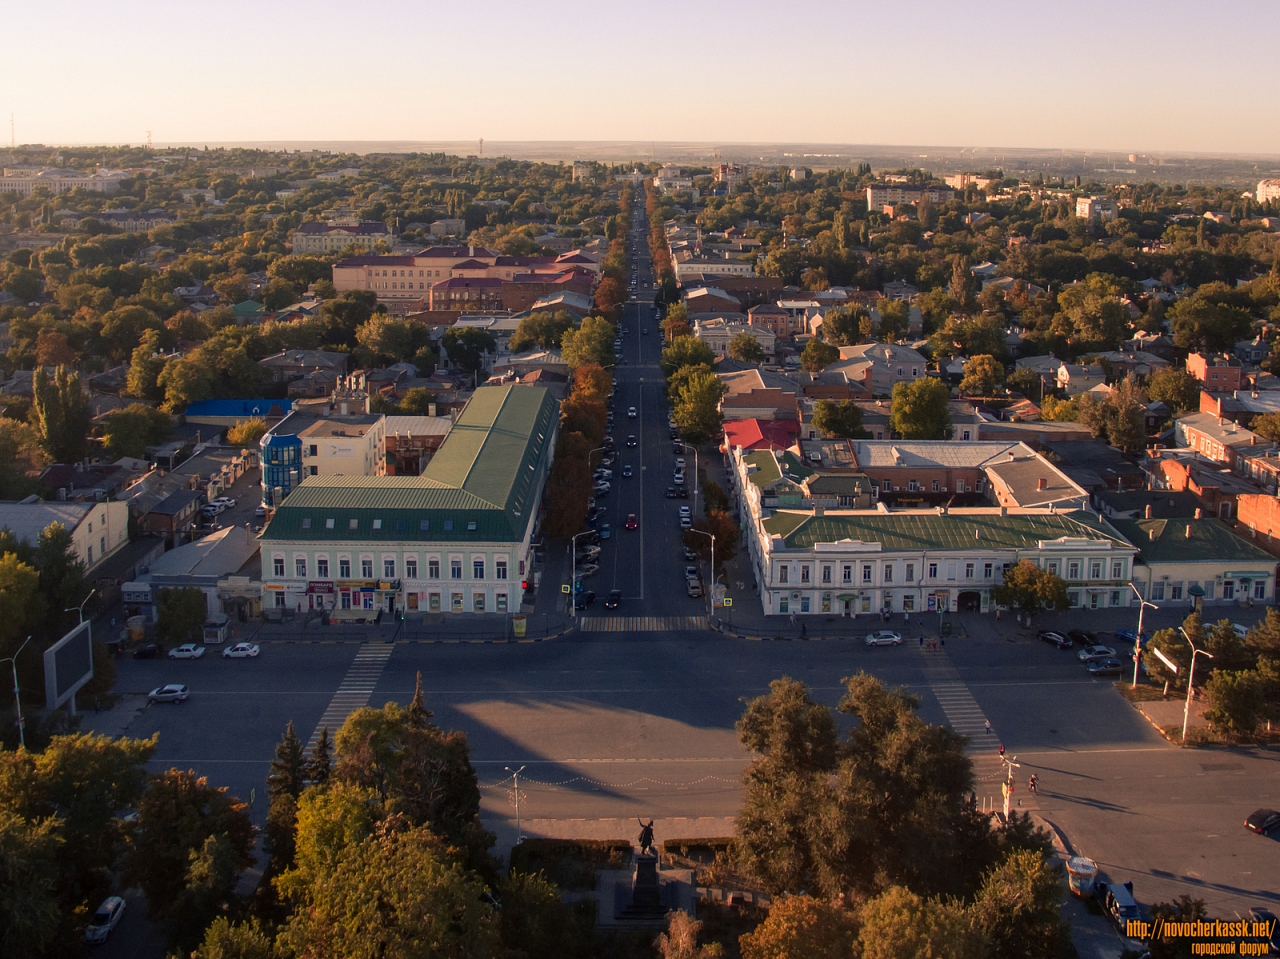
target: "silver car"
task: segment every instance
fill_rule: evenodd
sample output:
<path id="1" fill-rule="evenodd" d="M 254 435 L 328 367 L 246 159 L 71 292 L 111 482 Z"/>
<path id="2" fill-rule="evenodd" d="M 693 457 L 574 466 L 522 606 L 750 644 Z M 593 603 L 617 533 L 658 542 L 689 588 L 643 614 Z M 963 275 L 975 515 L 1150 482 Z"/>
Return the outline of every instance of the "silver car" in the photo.
<path id="1" fill-rule="evenodd" d="M 867 646 L 892 645 L 899 645 L 903 639 L 900 634 L 890 630 L 883 630 L 871 633 L 864 639 Z"/>
<path id="2" fill-rule="evenodd" d="M 100 943 L 106 941 L 111 932 L 119 923 L 124 913 L 126 906 L 125 900 L 117 896 L 109 896 L 102 903 L 91 918 L 85 930 L 85 940 L 90 943 Z"/>
<path id="3" fill-rule="evenodd" d="M 148 703 L 169 702 L 178 703 L 185 702 L 189 695 L 188 686 L 181 684 L 169 684 L 152 690 L 148 695 Z"/>
<path id="4" fill-rule="evenodd" d="M 205 647 L 192 643 L 187 643 L 171 649 L 168 653 L 168 657 L 173 660 L 184 659 L 197 659 L 202 657 L 206 651 Z"/>

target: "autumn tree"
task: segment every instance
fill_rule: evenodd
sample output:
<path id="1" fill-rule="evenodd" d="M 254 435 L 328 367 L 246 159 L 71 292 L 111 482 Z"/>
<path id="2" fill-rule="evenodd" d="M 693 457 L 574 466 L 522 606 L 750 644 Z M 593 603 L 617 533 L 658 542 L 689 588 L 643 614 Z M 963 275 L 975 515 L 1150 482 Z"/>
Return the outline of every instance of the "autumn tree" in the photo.
<path id="1" fill-rule="evenodd" d="M 905 439 L 917 439 L 936 440 L 949 438 L 951 432 L 950 409 L 950 392 L 945 383 L 935 377 L 922 377 L 911 382 L 900 382 L 895 384 L 892 391 L 890 413 L 890 429 Z"/>
<path id="2" fill-rule="evenodd" d="M 893 886 L 863 905 L 859 912 L 862 925 L 859 935 L 860 959 L 914 959 L 918 957 L 944 956 L 948 959 L 983 959 L 985 953 L 982 937 L 972 926 L 962 904 L 954 900 L 926 899 L 901 886 Z"/>
<path id="3" fill-rule="evenodd" d="M 227 430 L 226 437 L 228 444 L 244 448 L 255 448 L 268 429 L 267 421 L 259 416 L 244 420 L 238 421 Z"/>
<path id="4" fill-rule="evenodd" d="M 807 895 L 791 895 L 774 900 L 764 921 L 751 932 L 740 936 L 739 943 L 743 959 L 845 959 L 852 956 L 857 935 L 856 918 L 851 912 L 827 900 Z"/>
<path id="5" fill-rule="evenodd" d="M 977 355 L 969 358 L 964 367 L 964 376 L 959 385 L 960 391 L 970 396 L 989 397 L 994 395 L 1004 379 L 1004 367 L 991 355 Z"/>
<path id="6" fill-rule="evenodd" d="M 738 526 L 726 511 L 719 509 L 708 509 L 706 517 L 693 521 L 692 529 L 684 532 L 682 542 L 689 548 L 697 552 L 703 561 L 710 561 L 712 547 L 710 537 L 701 533 L 714 535 L 714 553 L 716 568 L 721 568 L 735 556 L 740 534 Z"/>

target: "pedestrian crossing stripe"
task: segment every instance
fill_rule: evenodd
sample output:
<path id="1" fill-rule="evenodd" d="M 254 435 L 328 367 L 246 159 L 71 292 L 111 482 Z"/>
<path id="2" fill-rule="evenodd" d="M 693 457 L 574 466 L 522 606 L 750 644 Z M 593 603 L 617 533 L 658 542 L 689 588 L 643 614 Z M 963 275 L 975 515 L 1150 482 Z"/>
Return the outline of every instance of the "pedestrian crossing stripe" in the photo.
<path id="1" fill-rule="evenodd" d="M 342 682 L 316 726 L 307 744 L 306 750 L 308 754 L 313 750 L 319 739 L 322 729 L 329 729 L 330 741 L 351 713 L 367 705 L 395 647 L 391 643 L 363 644 L 358 651 Z"/>
<path id="2" fill-rule="evenodd" d="M 578 628 L 585 632 L 649 632 L 707 630 L 709 626 L 708 616 L 661 617 L 655 616 L 641 617 L 584 617 L 578 620 Z"/>

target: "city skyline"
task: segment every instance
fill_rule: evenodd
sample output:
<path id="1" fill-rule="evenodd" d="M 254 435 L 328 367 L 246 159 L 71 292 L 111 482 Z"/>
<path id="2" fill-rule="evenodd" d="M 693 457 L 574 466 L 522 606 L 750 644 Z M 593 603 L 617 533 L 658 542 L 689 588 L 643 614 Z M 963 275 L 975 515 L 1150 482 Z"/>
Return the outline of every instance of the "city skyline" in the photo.
<path id="1" fill-rule="evenodd" d="M 977 9 L 922 0 L 911 5 L 800 3 L 780 30 L 774 8 L 753 2 L 735 8 L 733 17 L 662 2 L 635 13 L 614 9 L 576 16 L 567 8 L 494 3 L 480 26 L 465 8 L 423 9 L 378 1 L 363 7 L 359 23 L 339 4 L 224 4 L 214 22 L 146 0 L 133 0 L 109 23 L 74 15 L 57 27 L 58 69 L 50 69 L 48 44 L 35 42 L 47 26 L 38 8 L 16 8 L 9 16 L 10 36 L 19 39 L 0 64 L 0 111 L 11 115 L 17 143 L 67 144 L 248 142 L 325 141 L 627 141 L 864 144 L 944 144 L 1122 153 L 1280 154 L 1280 127 L 1269 122 L 1271 78 L 1265 58 L 1242 51 L 1240 37 L 1271 34 L 1280 21 L 1275 5 L 1242 0 L 1219 4 L 1210 20 L 1189 3 L 1084 3 L 1069 21 L 1047 3 L 1023 10 L 1016 22 L 995 21 Z M 421 37 L 421 56 L 389 47 Z"/>

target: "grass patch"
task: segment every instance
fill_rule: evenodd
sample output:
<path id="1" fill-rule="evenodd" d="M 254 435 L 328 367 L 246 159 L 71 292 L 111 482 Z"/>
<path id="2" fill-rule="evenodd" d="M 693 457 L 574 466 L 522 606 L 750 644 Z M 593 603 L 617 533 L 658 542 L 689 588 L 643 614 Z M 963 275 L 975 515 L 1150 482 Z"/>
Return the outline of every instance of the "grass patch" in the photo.
<path id="1" fill-rule="evenodd" d="M 590 890 L 595 888 L 597 871 L 603 869 L 624 869 L 631 863 L 633 849 L 629 840 L 569 840 L 529 838 L 512 849 L 510 869 L 531 874 L 541 871 L 548 879 L 564 890 Z"/>
<path id="2" fill-rule="evenodd" d="M 1131 702 L 1145 702 L 1171 700 L 1176 696 L 1166 697 L 1163 693 L 1163 685 L 1153 685 L 1142 682 L 1135 688 L 1131 687 L 1131 682 L 1120 681 L 1115 683 L 1115 687 L 1125 699 Z"/>

